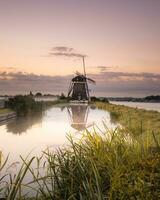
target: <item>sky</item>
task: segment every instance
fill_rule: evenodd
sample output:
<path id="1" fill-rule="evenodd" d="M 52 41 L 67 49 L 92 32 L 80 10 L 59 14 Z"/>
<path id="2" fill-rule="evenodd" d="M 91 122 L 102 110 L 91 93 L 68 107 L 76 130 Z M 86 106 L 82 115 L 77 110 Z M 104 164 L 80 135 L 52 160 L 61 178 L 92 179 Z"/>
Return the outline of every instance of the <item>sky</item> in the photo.
<path id="1" fill-rule="evenodd" d="M 0 94 L 9 94 L 26 93 L 30 90 L 34 92 L 38 91 L 55 94 L 63 92 L 67 93 L 69 83 L 73 75 L 76 71 L 83 72 L 82 63 L 82 56 L 85 55 L 86 70 L 88 75 L 96 81 L 96 85 L 90 86 L 92 91 L 91 94 L 101 96 L 144 96 L 154 94 L 160 94 L 160 0 L 27 0 L 0 0 Z"/>

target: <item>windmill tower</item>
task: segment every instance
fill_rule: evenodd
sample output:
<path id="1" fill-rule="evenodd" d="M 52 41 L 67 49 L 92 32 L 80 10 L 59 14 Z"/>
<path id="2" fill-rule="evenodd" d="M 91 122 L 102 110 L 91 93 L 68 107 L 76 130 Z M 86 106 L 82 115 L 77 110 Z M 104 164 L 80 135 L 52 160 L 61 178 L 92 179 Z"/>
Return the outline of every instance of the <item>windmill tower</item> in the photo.
<path id="1" fill-rule="evenodd" d="M 72 102 L 83 102 L 81 103 L 89 102 L 90 100 L 89 90 L 88 86 L 88 82 L 93 84 L 94 82 L 95 84 L 95 81 L 87 77 L 85 68 L 85 64 L 84 57 L 82 57 L 83 59 L 83 68 L 84 74 L 82 74 L 78 72 L 76 72 L 76 75 L 71 81 L 68 93 L 68 97 L 70 97 Z"/>

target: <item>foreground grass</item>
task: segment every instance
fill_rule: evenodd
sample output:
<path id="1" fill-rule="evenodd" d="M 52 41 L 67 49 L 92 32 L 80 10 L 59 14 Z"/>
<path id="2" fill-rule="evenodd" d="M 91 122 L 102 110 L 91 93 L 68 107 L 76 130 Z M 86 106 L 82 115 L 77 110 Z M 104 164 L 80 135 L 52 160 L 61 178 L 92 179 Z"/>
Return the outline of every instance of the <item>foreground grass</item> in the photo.
<path id="1" fill-rule="evenodd" d="M 17 175 L 10 177 L 10 181 L 4 185 L 0 184 L 0 190 L 6 194 L 6 200 L 23 199 L 30 199 L 32 198 L 23 195 L 26 191 L 28 187 L 30 192 L 35 192 L 34 199 L 38 199 L 75 200 L 79 199 L 83 200 L 126 199 L 160 199 L 160 151 L 154 152 L 155 153 L 149 151 L 149 145 L 144 142 L 144 141 L 131 138 L 130 135 L 125 133 L 123 129 L 117 129 L 114 131 L 107 131 L 103 134 L 93 133 L 86 132 L 79 141 L 74 141 L 72 137 L 68 137 L 71 146 L 64 149 L 60 149 L 55 152 L 45 151 L 41 158 L 33 158 L 28 161 L 22 158 L 23 164 Z M 33 177 L 31 182 L 24 184 L 23 180 L 28 172 Z M 31 164 L 33 161 L 37 163 L 37 169 L 32 169 Z M 0 177 L 1 184 L 3 181 L 3 177 Z M 3 167 L 0 167 L 1 172 Z"/>

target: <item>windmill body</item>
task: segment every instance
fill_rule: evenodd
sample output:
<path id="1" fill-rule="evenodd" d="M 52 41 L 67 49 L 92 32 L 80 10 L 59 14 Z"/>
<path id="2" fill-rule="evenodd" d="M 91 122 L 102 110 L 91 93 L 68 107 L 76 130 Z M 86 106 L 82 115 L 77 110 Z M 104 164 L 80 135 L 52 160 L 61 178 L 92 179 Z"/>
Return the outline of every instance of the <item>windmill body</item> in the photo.
<path id="1" fill-rule="evenodd" d="M 71 102 L 80 103 L 85 103 L 90 101 L 89 91 L 88 86 L 88 82 L 93 83 L 95 83 L 95 81 L 91 79 L 86 76 L 84 60 L 84 59 L 83 57 L 83 62 L 84 74 L 82 74 L 78 72 L 76 72 L 76 75 L 71 81 L 68 93 L 68 97 L 70 97 L 71 101 Z"/>
<path id="2" fill-rule="evenodd" d="M 72 80 L 70 91 L 68 94 L 71 98 L 71 100 L 87 101 L 89 101 L 89 94 L 87 82 L 85 77 L 81 76 L 77 75 L 79 76 L 74 77 Z"/>

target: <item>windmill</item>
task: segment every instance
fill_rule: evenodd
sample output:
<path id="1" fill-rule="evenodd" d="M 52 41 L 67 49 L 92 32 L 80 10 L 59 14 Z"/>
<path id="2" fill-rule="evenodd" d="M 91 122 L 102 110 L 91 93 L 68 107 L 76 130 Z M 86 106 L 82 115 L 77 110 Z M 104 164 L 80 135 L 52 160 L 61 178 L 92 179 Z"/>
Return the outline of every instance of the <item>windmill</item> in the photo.
<path id="1" fill-rule="evenodd" d="M 68 97 L 70 97 L 72 101 L 85 102 L 86 102 L 90 101 L 90 97 L 89 92 L 88 83 L 95 84 L 95 81 L 92 79 L 87 77 L 85 68 L 85 64 L 84 57 L 82 57 L 83 59 L 83 68 L 84 74 L 82 74 L 78 72 L 76 72 L 76 76 L 71 80 L 70 86 L 68 92 Z"/>

